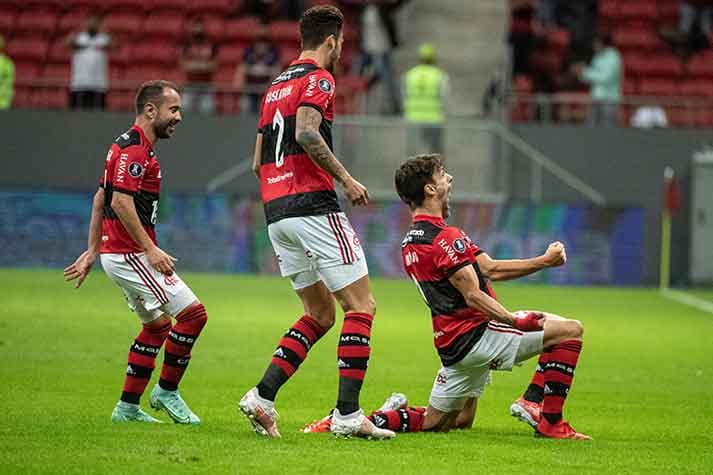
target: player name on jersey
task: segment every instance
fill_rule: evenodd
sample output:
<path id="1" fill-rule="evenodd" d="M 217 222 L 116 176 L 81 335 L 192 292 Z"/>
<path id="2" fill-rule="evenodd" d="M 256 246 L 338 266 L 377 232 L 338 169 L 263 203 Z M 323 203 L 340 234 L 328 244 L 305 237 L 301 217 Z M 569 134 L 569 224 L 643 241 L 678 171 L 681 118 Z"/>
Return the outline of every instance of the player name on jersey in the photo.
<path id="1" fill-rule="evenodd" d="M 332 149 L 331 127 L 333 118 L 334 80 L 331 74 L 311 60 L 297 60 L 273 80 L 262 100 L 259 128 L 262 138 L 260 172 L 261 192 L 267 223 L 271 224 L 285 218 L 328 214 L 340 211 L 332 177 L 320 167 L 314 163 L 295 139 L 297 108 L 306 106 L 318 110 L 323 117 L 319 130 L 327 145 Z"/>

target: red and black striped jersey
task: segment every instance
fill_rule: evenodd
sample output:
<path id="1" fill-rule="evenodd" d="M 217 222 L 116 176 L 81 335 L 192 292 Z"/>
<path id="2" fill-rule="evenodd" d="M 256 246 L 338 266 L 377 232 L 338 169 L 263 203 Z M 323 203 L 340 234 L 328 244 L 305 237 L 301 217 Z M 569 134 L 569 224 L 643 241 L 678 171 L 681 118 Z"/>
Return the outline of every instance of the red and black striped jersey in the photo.
<path id="1" fill-rule="evenodd" d="M 482 312 L 468 307 L 462 294 L 450 283 L 449 278 L 458 270 L 466 266 L 473 266 L 479 281 L 481 290 L 496 298 L 488 282 L 482 274 L 476 260 L 477 255 L 483 252 L 460 228 L 448 226 L 442 218 L 424 215 L 415 215 L 409 231 L 402 243 L 402 257 L 404 267 L 407 273 L 416 284 L 431 311 L 435 345 L 444 366 L 450 366 L 461 360 L 472 348 L 485 331 L 488 319 Z"/>
<path id="2" fill-rule="evenodd" d="M 157 219 L 161 177 L 161 170 L 151 143 L 146 137 L 142 129 L 135 124 L 130 130 L 116 138 L 107 155 L 104 174 L 99 184 L 105 191 L 105 203 L 102 224 L 102 234 L 101 253 L 123 253 L 143 251 L 128 233 L 111 206 L 112 196 L 115 191 L 132 195 L 138 216 L 145 230 L 155 244 L 156 240 L 154 227 Z"/>
<path id="3" fill-rule="evenodd" d="M 258 132 L 262 134 L 260 173 L 261 194 L 268 224 L 290 217 L 321 215 L 340 211 L 332 177 L 312 160 L 297 142 L 295 137 L 297 109 L 302 106 L 313 107 L 321 113 L 322 119 L 319 130 L 327 145 L 332 149 L 332 128 L 335 86 L 334 78 L 326 69 L 319 67 L 313 60 L 306 59 L 295 61 L 283 72 L 273 80 L 262 100 Z"/>

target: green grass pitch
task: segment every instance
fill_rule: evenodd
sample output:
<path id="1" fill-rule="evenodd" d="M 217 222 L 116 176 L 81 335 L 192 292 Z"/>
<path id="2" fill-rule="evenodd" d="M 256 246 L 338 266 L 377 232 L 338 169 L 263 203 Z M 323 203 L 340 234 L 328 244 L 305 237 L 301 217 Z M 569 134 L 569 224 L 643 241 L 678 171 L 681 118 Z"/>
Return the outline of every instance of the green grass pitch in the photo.
<path id="1" fill-rule="evenodd" d="M 494 288 L 508 309 L 537 308 L 580 319 L 585 325 L 584 349 L 565 413 L 576 428 L 595 437 L 590 443 L 533 439 L 531 430 L 509 416 L 508 407 L 529 382 L 534 361 L 509 373 L 496 373 L 480 404 L 474 429 L 446 434 L 400 434 L 392 441 L 337 440 L 327 434 L 301 434 L 297 430 L 334 406 L 337 382 L 336 328 L 319 343 L 277 399 L 282 440 L 259 439 L 235 410 L 237 399 L 259 379 L 282 332 L 300 315 L 300 307 L 287 282 L 276 278 L 187 274 L 183 276 L 207 306 L 210 320 L 196 347 L 181 393 L 204 422 L 200 427 L 127 425 L 113 425 L 108 418 L 120 393 L 129 345 L 139 326 L 117 289 L 97 268 L 79 292 L 62 282 L 61 271 L 0 270 L 3 295 L 0 311 L 0 473 L 210 473 L 281 474 L 324 473 L 442 474 L 613 473 L 713 473 L 713 316 L 664 299 L 653 290 L 499 285 Z M 406 281 L 375 280 L 372 285 L 379 309 L 373 331 L 373 353 L 362 396 L 362 407 L 373 410 L 391 391 L 405 392 L 414 404 L 425 404 L 438 363 L 432 344 L 429 316 L 413 284 Z"/>

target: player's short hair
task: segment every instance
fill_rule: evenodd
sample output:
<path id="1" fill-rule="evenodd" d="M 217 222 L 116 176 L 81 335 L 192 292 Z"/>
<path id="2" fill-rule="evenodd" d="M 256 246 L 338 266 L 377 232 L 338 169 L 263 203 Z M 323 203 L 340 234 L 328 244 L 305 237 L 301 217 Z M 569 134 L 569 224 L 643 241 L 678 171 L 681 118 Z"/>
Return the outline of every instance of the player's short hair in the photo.
<path id="1" fill-rule="evenodd" d="M 300 18 L 299 24 L 302 48 L 308 50 L 315 49 L 321 45 L 330 35 L 338 36 L 343 27 L 344 19 L 342 12 L 336 7 L 332 5 L 317 5 L 305 11 Z"/>
<path id="2" fill-rule="evenodd" d="M 143 83 L 138 89 L 135 100 L 136 113 L 137 115 L 141 114 L 146 104 L 150 102 L 159 107 L 160 107 L 164 99 L 164 92 L 166 88 L 172 89 L 180 94 L 180 89 L 175 83 L 165 80 L 151 80 Z"/>
<path id="3" fill-rule="evenodd" d="M 395 184 L 396 190 L 401 200 L 407 204 L 413 209 L 423 204 L 425 197 L 424 186 L 433 183 L 433 176 L 435 172 L 443 167 L 443 159 L 440 154 L 420 154 L 406 160 L 395 172 Z"/>

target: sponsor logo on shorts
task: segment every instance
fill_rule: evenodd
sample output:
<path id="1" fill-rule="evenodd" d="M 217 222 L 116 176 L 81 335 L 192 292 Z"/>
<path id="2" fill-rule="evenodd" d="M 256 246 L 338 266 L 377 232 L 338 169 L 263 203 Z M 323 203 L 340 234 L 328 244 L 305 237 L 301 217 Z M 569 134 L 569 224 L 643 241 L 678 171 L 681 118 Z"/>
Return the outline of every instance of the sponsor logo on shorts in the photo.
<path id="1" fill-rule="evenodd" d="M 355 247 L 361 247 L 360 240 L 359 238 L 355 233 L 352 241 Z"/>
<path id="2" fill-rule="evenodd" d="M 175 275 L 165 275 L 164 277 L 164 281 L 165 285 L 169 286 L 173 286 L 177 284 L 178 280 Z"/>
<path id="3" fill-rule="evenodd" d="M 490 362 L 490 369 L 496 370 L 502 367 L 503 363 L 502 359 L 498 358 L 495 359 Z"/>
<path id="4" fill-rule="evenodd" d="M 439 372 L 436 379 L 436 384 L 443 385 L 447 384 L 447 376 L 443 373 L 441 373 Z"/>

